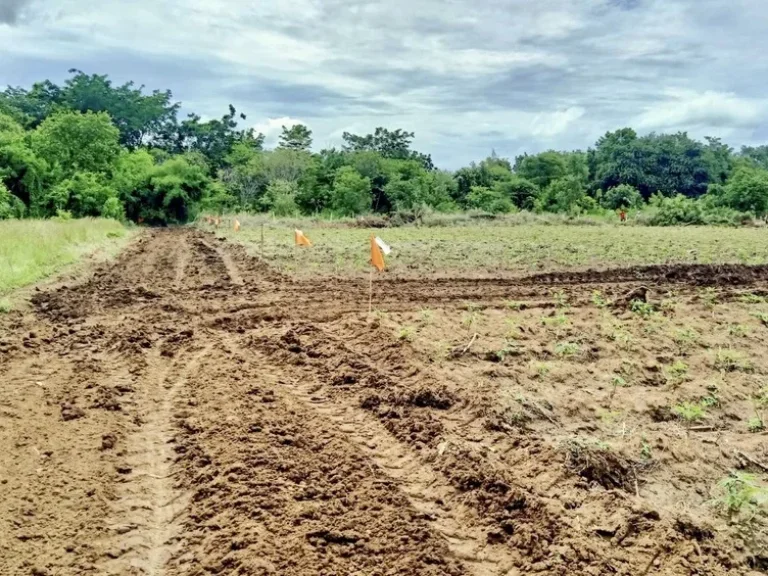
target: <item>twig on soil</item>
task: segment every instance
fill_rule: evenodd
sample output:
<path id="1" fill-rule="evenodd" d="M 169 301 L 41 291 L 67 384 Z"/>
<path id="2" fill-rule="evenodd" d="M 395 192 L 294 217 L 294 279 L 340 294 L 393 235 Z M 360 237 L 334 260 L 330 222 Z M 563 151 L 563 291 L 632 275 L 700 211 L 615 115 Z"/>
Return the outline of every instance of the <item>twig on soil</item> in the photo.
<path id="1" fill-rule="evenodd" d="M 688 428 L 688 432 L 689 431 L 699 432 L 714 431 L 718 429 L 714 426 L 710 425 L 705 425 L 703 426 L 699 426 Z"/>
<path id="2" fill-rule="evenodd" d="M 756 460 L 743 452 L 739 451 L 735 451 L 736 458 L 740 458 L 764 471 L 764 472 L 768 472 L 768 466 Z"/>
<path id="3" fill-rule="evenodd" d="M 462 352 L 462 355 L 467 353 L 477 338 L 479 333 L 475 333 L 473 337 L 469 343 L 464 349 Z"/>
<path id="4" fill-rule="evenodd" d="M 663 547 L 659 547 L 659 548 L 646 566 L 644 570 L 640 574 L 640 576 L 645 576 L 650 570 L 654 563 L 659 557 L 663 553 L 664 549 Z"/>

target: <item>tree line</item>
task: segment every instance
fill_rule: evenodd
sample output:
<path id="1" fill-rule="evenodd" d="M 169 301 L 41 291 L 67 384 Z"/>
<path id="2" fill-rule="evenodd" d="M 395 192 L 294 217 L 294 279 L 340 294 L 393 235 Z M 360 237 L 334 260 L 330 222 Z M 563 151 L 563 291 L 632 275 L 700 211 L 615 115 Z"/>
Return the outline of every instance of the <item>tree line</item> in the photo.
<path id="1" fill-rule="evenodd" d="M 412 149 L 413 132 L 380 128 L 367 135 L 343 133 L 343 146 L 312 152 L 312 131 L 302 124 L 283 128 L 278 146 L 266 150 L 264 135 L 239 125 L 247 118 L 231 106 L 220 119 L 203 121 L 196 113 L 180 118 L 180 105 L 169 91 L 147 91 L 131 82 L 115 86 L 106 75 L 89 75 L 73 69 L 61 87 L 47 80 L 28 88 L 9 87 L 0 93 L 0 218 L 100 216 L 158 224 L 187 222 L 200 211 L 220 212 L 235 210 L 271 212 L 277 215 L 320 214 L 351 216 L 370 213 L 399 214 L 417 213 L 425 208 L 439 211 L 477 210 L 493 214 L 521 210 L 583 214 L 625 209 L 648 211 L 650 224 L 705 223 L 731 224 L 768 215 L 768 146 L 743 147 L 737 152 L 716 137 L 698 141 L 684 133 L 639 135 L 627 127 L 605 134 L 587 151 L 551 151 L 519 156 L 512 161 L 495 155 L 452 172 L 438 169 L 429 155 Z"/>

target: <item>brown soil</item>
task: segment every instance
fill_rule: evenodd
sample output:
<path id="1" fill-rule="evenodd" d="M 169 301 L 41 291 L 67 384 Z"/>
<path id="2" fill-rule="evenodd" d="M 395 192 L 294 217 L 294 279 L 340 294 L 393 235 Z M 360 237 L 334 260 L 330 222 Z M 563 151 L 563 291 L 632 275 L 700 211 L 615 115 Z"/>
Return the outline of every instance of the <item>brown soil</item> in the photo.
<path id="1" fill-rule="evenodd" d="M 768 288 L 768 267 L 664 267 L 536 276 L 514 280 L 442 279 L 376 281 L 375 307 L 388 313 L 368 317 L 368 284 L 352 280 L 298 281 L 278 274 L 237 247 L 189 228 L 148 232 L 114 263 L 100 266 L 88 281 L 36 293 L 32 310 L 5 317 L 0 332 L 0 574 L 50 574 L 456 575 L 765 574 L 768 558 L 758 536 L 748 542 L 709 511 L 707 488 L 732 467 L 762 473 L 748 460 L 767 462 L 766 435 L 737 434 L 725 415 L 704 438 L 671 426 L 668 406 L 657 406 L 662 370 L 663 351 L 638 351 L 644 385 L 624 391 L 592 383 L 595 368 L 622 355 L 581 332 L 579 353 L 560 382 L 539 382 L 528 364 L 554 358 L 545 345 L 553 334 L 525 328 L 525 321 L 557 313 L 551 291 L 560 291 L 584 326 L 596 321 L 588 304 L 594 290 L 615 301 L 644 286 L 652 303 L 672 289 L 686 306 L 704 308 L 697 285 L 716 286 L 718 302 L 731 302 L 742 292 L 761 294 Z M 656 459 L 607 447 L 589 416 L 608 401 L 635 405 L 631 426 L 645 425 Z M 492 338 L 511 302 L 526 335 L 521 349 L 502 352 Z M 411 343 L 395 327 L 417 322 L 424 307 L 440 311 Z M 479 310 L 487 324 L 482 330 L 450 324 L 466 310 Z M 454 352 L 437 361 L 428 344 L 441 340 Z M 747 399 L 746 380 L 734 380 L 734 402 Z M 619 318 L 632 313 L 615 306 L 602 313 Z M 756 353 L 768 343 L 760 339 L 752 343 Z M 765 373 L 758 361 L 750 375 Z M 470 347 L 471 332 L 482 333 Z"/>

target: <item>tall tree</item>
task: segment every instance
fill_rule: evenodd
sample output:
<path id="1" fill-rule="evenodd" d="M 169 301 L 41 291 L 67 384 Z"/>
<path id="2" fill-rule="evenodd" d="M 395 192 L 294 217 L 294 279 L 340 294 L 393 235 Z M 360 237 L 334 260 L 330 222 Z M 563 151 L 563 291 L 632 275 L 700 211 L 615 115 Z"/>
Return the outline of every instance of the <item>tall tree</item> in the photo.
<path id="1" fill-rule="evenodd" d="M 302 124 L 296 124 L 290 127 L 282 126 L 282 133 L 280 137 L 280 141 L 279 148 L 282 148 L 295 151 L 308 151 L 312 144 L 312 131 L 306 126 Z"/>

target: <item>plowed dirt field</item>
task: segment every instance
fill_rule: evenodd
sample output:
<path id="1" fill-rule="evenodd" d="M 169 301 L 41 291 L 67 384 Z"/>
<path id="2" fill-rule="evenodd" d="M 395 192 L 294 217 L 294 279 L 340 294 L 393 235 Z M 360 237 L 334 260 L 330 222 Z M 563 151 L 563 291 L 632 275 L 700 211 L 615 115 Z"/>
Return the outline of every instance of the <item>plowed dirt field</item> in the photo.
<path id="1" fill-rule="evenodd" d="M 541 345 L 546 334 L 518 328 L 516 349 L 491 346 L 468 321 L 453 326 L 448 319 L 467 313 L 529 315 L 557 318 L 553 292 L 567 302 L 574 322 L 589 324 L 594 291 L 616 306 L 603 314 L 629 317 L 620 300 L 630 293 L 673 291 L 683 311 L 703 309 L 700 286 L 714 286 L 717 302 L 731 302 L 744 293 L 763 295 L 768 287 L 768 267 L 666 267 L 542 275 L 509 279 L 378 279 L 374 307 L 387 313 L 368 315 L 368 284 L 357 280 L 296 280 L 279 274 L 238 247 L 191 228 L 147 231 L 114 262 L 100 267 L 84 282 L 36 292 L 31 309 L 0 319 L 0 575 L 177 575 L 232 574 L 297 576 L 396 575 L 710 575 L 766 573 L 768 556 L 711 512 L 709 489 L 732 468 L 765 475 L 766 436 L 741 430 L 727 417 L 684 428 L 656 406 L 669 382 L 659 382 L 667 362 L 660 351 L 641 349 L 634 388 L 596 384 L 598 363 L 618 361 L 620 348 L 582 338 L 560 381 L 541 383 L 545 371 L 530 364 L 563 356 Z M 628 412 L 621 449 L 596 448 L 573 438 L 609 434 L 586 417 L 609 398 Z M 440 359 L 393 325 L 418 324 L 428 342 L 445 340 L 447 349 Z M 751 375 L 762 374 L 766 340 L 760 335 L 745 346 L 757 357 Z M 752 381 L 736 379 L 734 402 L 747 399 Z M 640 458 L 640 426 L 650 451 Z M 638 444 L 630 454 L 628 437 Z"/>

